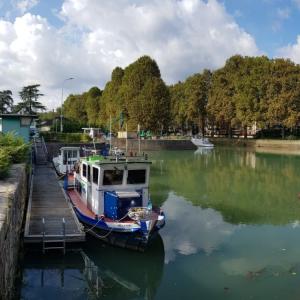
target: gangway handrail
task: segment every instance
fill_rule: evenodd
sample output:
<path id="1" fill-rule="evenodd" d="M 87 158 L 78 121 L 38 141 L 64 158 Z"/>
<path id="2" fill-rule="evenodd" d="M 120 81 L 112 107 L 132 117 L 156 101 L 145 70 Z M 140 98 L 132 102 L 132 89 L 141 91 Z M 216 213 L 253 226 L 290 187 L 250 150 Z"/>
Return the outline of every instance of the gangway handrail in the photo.
<path id="1" fill-rule="evenodd" d="M 48 155 L 49 155 L 47 147 L 43 136 L 41 137 L 42 145 L 47 156 L 47 161 L 48 159 Z"/>

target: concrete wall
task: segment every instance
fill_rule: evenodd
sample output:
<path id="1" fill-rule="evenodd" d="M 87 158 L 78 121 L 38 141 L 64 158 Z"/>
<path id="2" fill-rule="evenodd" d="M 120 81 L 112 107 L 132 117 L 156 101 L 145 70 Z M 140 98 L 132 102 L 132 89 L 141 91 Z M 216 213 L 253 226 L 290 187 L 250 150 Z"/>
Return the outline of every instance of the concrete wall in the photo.
<path id="1" fill-rule="evenodd" d="M 24 164 L 17 164 L 12 166 L 9 178 L 0 182 L 0 299 L 12 299 L 15 291 L 15 279 L 18 269 L 18 263 L 19 251 L 21 240 L 21 233 L 27 195 L 27 178 Z"/>
<path id="2" fill-rule="evenodd" d="M 159 140 L 141 140 L 141 152 L 147 151 L 158 150 L 195 150 L 198 148 L 189 140 L 163 140 L 157 139 Z M 128 146 L 128 151 L 137 151 L 139 147 L 139 143 L 137 139 L 129 139 L 127 140 Z M 112 145 L 122 149 L 123 150 L 125 150 L 126 144 L 126 139 L 113 139 L 112 144 Z"/>
<path id="3" fill-rule="evenodd" d="M 258 150 L 276 149 L 281 150 L 292 150 L 296 151 L 300 150 L 300 140 L 268 140 L 242 139 L 216 138 L 209 138 L 209 140 L 217 146 L 240 147 L 245 147 Z M 143 152 L 147 151 L 166 150 L 196 150 L 197 148 L 191 141 L 187 139 L 183 140 L 141 140 L 141 151 Z M 62 146 L 80 146 L 93 147 L 93 144 L 67 143 L 47 143 L 47 146 L 49 153 L 50 160 L 54 156 L 58 156 L 59 150 Z M 134 152 L 138 151 L 139 144 L 137 139 L 127 139 L 128 147 L 128 152 L 132 151 Z M 114 138 L 112 141 L 112 145 L 121 149 L 125 151 L 126 143 L 126 139 L 120 139 Z M 96 148 L 100 149 L 104 147 L 104 143 L 96 143 Z"/>

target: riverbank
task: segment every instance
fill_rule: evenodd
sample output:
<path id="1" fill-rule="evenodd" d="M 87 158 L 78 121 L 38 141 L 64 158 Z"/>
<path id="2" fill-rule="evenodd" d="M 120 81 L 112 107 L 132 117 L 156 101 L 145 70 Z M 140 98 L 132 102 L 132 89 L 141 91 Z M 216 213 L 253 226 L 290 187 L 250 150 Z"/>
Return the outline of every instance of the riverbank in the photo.
<path id="1" fill-rule="evenodd" d="M 294 152 L 297 154 L 300 150 L 300 140 L 280 140 L 272 139 L 274 140 L 262 139 L 240 139 L 218 138 L 209 138 L 214 145 L 218 147 L 235 147 L 252 149 L 258 152 L 282 152 L 280 151 Z M 158 139 L 156 140 L 140 140 L 140 148 L 141 152 L 150 151 L 173 150 L 195 150 L 198 148 L 188 139 L 173 140 L 169 139 Z M 64 146 L 73 146 L 93 148 L 95 144 L 91 143 L 66 143 L 48 142 L 47 145 L 50 160 L 51 159 L 59 154 L 59 149 Z M 127 151 L 137 152 L 139 149 L 139 139 L 127 139 Z M 126 140 L 114 138 L 112 141 L 112 146 L 125 150 L 126 148 Z M 105 144 L 103 143 L 95 143 L 96 149 L 102 149 Z"/>
<path id="2" fill-rule="evenodd" d="M 21 241 L 22 226 L 24 218 L 25 207 L 27 196 L 27 177 L 25 164 L 16 164 L 11 167 L 9 177 L 5 180 L 0 180 L 0 299 L 13 299 L 15 290 L 14 287 L 15 280 L 18 273 L 19 263 L 18 265 L 19 252 Z"/>

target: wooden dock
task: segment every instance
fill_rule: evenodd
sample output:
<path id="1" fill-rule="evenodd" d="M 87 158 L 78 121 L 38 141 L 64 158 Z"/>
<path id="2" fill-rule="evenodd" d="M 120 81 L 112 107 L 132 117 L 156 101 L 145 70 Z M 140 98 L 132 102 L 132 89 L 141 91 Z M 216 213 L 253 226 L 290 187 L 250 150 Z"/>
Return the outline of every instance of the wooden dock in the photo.
<path id="1" fill-rule="evenodd" d="M 38 139 L 35 143 L 35 159 L 36 161 L 32 177 L 27 214 L 26 219 L 24 238 L 24 243 L 43 243 L 43 249 L 60 248 L 65 250 L 65 243 L 76 242 L 80 242 L 85 240 L 85 233 L 82 226 L 79 222 L 75 213 L 63 189 L 59 184 L 56 174 L 51 164 L 47 162 L 47 150 L 45 145 L 42 140 Z M 63 246 L 49 247 L 48 245 L 52 242 L 57 244 L 61 242 Z"/>

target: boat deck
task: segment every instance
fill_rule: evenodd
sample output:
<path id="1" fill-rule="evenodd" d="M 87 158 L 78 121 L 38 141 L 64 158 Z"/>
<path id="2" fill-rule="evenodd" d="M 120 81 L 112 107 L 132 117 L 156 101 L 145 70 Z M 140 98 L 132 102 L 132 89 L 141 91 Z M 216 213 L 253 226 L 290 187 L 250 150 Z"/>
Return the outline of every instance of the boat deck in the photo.
<path id="1" fill-rule="evenodd" d="M 43 242 L 43 238 L 46 238 L 47 240 L 64 238 L 66 242 L 80 242 L 85 240 L 85 234 L 81 225 L 78 220 L 70 202 L 69 201 L 58 181 L 55 173 L 50 164 L 44 162 L 42 157 L 43 164 L 39 164 L 41 155 L 38 148 L 37 163 L 34 168 L 34 172 L 32 177 L 30 193 L 25 227 L 24 240 L 25 243 L 38 243 Z M 65 222 L 65 233 L 63 236 L 63 218 Z"/>

